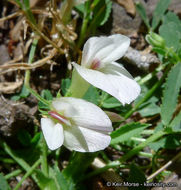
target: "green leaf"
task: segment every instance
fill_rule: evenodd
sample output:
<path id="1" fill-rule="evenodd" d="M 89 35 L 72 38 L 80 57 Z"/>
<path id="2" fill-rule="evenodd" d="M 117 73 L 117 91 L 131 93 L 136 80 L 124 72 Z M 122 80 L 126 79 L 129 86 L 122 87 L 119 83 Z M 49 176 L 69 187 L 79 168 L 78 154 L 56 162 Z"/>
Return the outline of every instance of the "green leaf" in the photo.
<path id="1" fill-rule="evenodd" d="M 157 5 L 153 13 L 152 26 L 152 30 L 154 31 L 160 22 L 162 18 L 162 17 L 167 9 L 170 3 L 170 0 L 160 0 Z"/>
<path id="2" fill-rule="evenodd" d="M 37 145 L 36 144 L 40 141 L 41 133 L 39 131 L 38 134 L 37 132 L 31 140 L 31 144 Z"/>
<path id="3" fill-rule="evenodd" d="M 177 63 L 179 64 L 174 65 L 168 75 L 168 77 L 166 81 L 163 93 L 162 103 L 161 108 L 161 116 L 163 124 L 167 126 L 170 122 L 172 118 L 172 116 L 175 110 L 177 104 L 177 100 L 179 92 L 181 85 L 181 63 Z"/>
<path id="4" fill-rule="evenodd" d="M 149 147 L 154 150 L 157 151 L 161 148 L 170 149 L 175 149 L 181 145 L 180 139 L 180 135 L 170 135 L 165 137 L 164 137 L 157 141 L 149 144 Z"/>
<path id="5" fill-rule="evenodd" d="M 153 115 L 160 113 L 160 107 L 158 106 L 154 103 L 151 103 L 149 104 L 140 110 L 139 109 L 139 113 L 143 116 L 142 117 L 154 116 Z"/>
<path id="6" fill-rule="evenodd" d="M 53 176 L 54 179 L 56 183 L 59 188 L 57 189 L 68 190 L 76 190 L 75 188 L 75 184 L 69 179 L 68 181 L 63 174 L 59 169 L 58 166 L 55 165 L 53 169 L 51 167 L 49 171 L 50 171 L 50 175 Z"/>
<path id="7" fill-rule="evenodd" d="M 134 123 L 130 123 L 128 124 L 127 124 L 112 132 L 111 135 L 112 140 L 111 141 L 111 145 L 112 145 L 123 142 L 128 140 L 132 137 L 136 135 L 141 133 L 145 128 L 149 126 L 148 124 Z"/>
<path id="8" fill-rule="evenodd" d="M 102 0 L 98 2 L 95 7 L 93 11 L 93 21 L 92 21 L 94 25 L 94 27 L 97 26 L 101 26 L 105 24 L 105 23 L 108 19 L 110 15 L 112 7 L 112 3 L 111 0 Z"/>
<path id="9" fill-rule="evenodd" d="M 55 182 L 52 178 L 47 177 L 39 170 L 35 170 L 36 174 L 37 182 L 38 186 L 43 190 L 56 190 L 58 189 Z"/>
<path id="10" fill-rule="evenodd" d="M 42 90 L 41 95 L 45 100 L 49 100 L 49 101 L 53 100 L 53 97 L 50 91 L 46 89 L 47 90 Z M 44 104 L 40 101 L 39 100 L 38 105 L 39 109 L 47 109 L 50 107 L 46 107 L 48 106 Z"/>
<path id="11" fill-rule="evenodd" d="M 131 183 L 135 184 L 135 186 L 131 186 L 130 185 L 129 190 L 133 190 L 137 189 L 141 190 L 145 190 L 148 189 L 144 186 L 144 182 L 146 182 L 146 178 L 144 173 L 139 169 L 139 167 L 134 164 L 131 164 L 130 168 L 129 179 L 128 177 L 128 182 Z"/>
<path id="12" fill-rule="evenodd" d="M 29 91 L 25 86 L 24 84 L 23 86 L 20 94 L 21 98 L 25 98 L 29 96 L 30 92 Z"/>
<path id="13" fill-rule="evenodd" d="M 2 173 L 0 173 L 0 190 L 10 190 L 10 188 L 7 182 Z"/>
<path id="14" fill-rule="evenodd" d="M 181 29 L 177 23 L 173 22 L 169 22 L 169 23 L 164 24 L 159 28 L 159 32 L 161 36 L 165 39 L 166 45 L 171 48 L 171 47 L 176 51 L 181 48 L 181 42 L 180 44 L 181 36 Z"/>
<path id="15" fill-rule="evenodd" d="M 167 24 L 171 22 L 172 22 L 176 23 L 181 29 L 181 22 L 178 16 L 174 13 L 169 11 L 165 16 L 164 14 L 163 20 L 163 24 Z"/>
<path id="16" fill-rule="evenodd" d="M 20 94 L 15 95 L 11 97 L 11 101 L 12 100 L 16 101 L 22 98 L 25 98 L 29 96 L 30 92 L 29 91 L 25 86 L 24 84 L 21 90 Z"/>
<path id="17" fill-rule="evenodd" d="M 175 117 L 170 124 L 170 129 L 171 127 L 173 131 L 176 132 L 181 132 L 181 110 Z"/>
<path id="18" fill-rule="evenodd" d="M 99 92 L 98 91 L 95 87 L 91 86 L 89 88 L 83 97 L 83 99 L 84 99 L 97 105 L 98 105 L 99 99 Z"/>
<path id="19" fill-rule="evenodd" d="M 136 5 L 136 9 L 139 14 L 144 22 L 148 29 L 152 28 L 151 27 L 149 23 L 149 20 L 146 14 L 146 11 L 144 7 L 141 2 L 137 2 Z"/>
<path id="20" fill-rule="evenodd" d="M 25 146 L 29 146 L 31 143 L 31 136 L 27 130 L 23 129 L 21 129 L 20 131 L 19 129 L 18 135 L 18 139 L 21 143 L 21 144 Z"/>
<path id="21" fill-rule="evenodd" d="M 122 105 L 118 100 L 113 97 L 111 97 L 109 98 L 103 101 L 105 102 L 102 103 L 102 107 L 105 108 L 113 108 L 122 106 Z"/>
<path id="22" fill-rule="evenodd" d="M 68 77 L 67 79 L 63 79 L 61 83 L 61 88 L 63 96 L 64 95 L 66 94 L 70 86 L 71 82 L 71 81 Z"/>
<path id="23" fill-rule="evenodd" d="M 66 179 L 73 181 L 75 183 L 76 183 L 80 180 L 85 176 L 85 173 L 87 169 L 93 161 L 97 154 L 98 154 L 97 152 L 93 153 L 87 153 L 89 152 L 84 153 L 78 152 L 74 152 L 74 153 L 69 161 L 69 163 L 66 168 L 62 171 L 63 175 L 67 178 Z"/>
<path id="24" fill-rule="evenodd" d="M 52 100 L 53 98 L 53 97 L 50 91 L 48 90 L 44 90 L 41 92 L 41 96 L 45 99 L 48 100 Z"/>
<path id="25" fill-rule="evenodd" d="M 20 7 L 21 9 L 23 7 L 21 2 L 19 1 L 21 0 L 15 0 L 15 1 Z"/>

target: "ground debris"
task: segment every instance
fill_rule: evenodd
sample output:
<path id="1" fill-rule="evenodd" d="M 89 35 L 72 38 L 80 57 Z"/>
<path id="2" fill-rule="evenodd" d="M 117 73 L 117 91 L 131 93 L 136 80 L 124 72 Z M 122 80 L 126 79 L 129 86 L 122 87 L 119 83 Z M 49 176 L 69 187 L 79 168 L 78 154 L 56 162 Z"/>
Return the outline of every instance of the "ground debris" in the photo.
<path id="1" fill-rule="evenodd" d="M 22 127 L 26 126 L 28 123 L 32 123 L 32 122 L 34 119 L 34 117 L 31 112 L 31 108 L 21 103 L 17 103 L 11 100 L 8 100 L 4 99 L 1 95 L 0 100 L 0 134 L 2 134 L 4 136 L 10 136 L 14 135 L 19 128 Z"/>
<path id="2" fill-rule="evenodd" d="M 137 68 L 146 72 L 150 72 L 154 70 L 158 65 L 159 64 L 159 60 L 156 56 L 156 55 L 150 53 L 145 51 L 139 51 L 134 49 L 130 47 L 126 53 L 124 57 L 124 59 L 126 62 L 136 66 Z"/>

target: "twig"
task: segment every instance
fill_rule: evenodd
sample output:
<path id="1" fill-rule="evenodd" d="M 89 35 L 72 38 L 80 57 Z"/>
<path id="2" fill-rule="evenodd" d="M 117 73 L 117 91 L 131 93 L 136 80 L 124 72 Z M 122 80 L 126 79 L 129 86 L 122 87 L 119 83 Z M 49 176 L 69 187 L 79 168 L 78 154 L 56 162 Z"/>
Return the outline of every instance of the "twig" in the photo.
<path id="1" fill-rule="evenodd" d="M 59 51 L 60 54 L 64 54 L 65 53 L 64 50 L 63 50 L 59 47 L 52 41 L 40 31 L 37 27 L 37 26 L 34 25 L 34 24 L 27 20 L 29 24 L 32 28 L 33 29 L 46 41 Z"/>
<path id="2" fill-rule="evenodd" d="M 181 156 L 181 152 L 179 152 L 173 159 L 168 162 L 158 170 L 152 174 L 147 178 L 147 182 L 148 181 L 155 177 L 160 173 L 167 168 L 172 164 Z"/>
<path id="3" fill-rule="evenodd" d="M 1 72 L 0 71 L 0 75 L 4 74 L 11 71 L 20 70 L 26 70 L 33 69 L 39 67 L 40 67 L 45 64 L 48 62 L 46 61 L 48 61 L 54 57 L 54 54 L 52 54 L 46 57 L 31 64 L 31 65 L 27 63 L 17 63 L 9 65 L 8 63 L 8 65 L 4 65 L 0 66 L 0 69 L 9 69 Z"/>
<path id="4" fill-rule="evenodd" d="M 2 22 L 6 20 L 11 19 L 17 16 L 21 15 L 21 12 L 16 12 L 14 13 L 13 13 L 7 16 L 0 18 L 0 22 Z"/>

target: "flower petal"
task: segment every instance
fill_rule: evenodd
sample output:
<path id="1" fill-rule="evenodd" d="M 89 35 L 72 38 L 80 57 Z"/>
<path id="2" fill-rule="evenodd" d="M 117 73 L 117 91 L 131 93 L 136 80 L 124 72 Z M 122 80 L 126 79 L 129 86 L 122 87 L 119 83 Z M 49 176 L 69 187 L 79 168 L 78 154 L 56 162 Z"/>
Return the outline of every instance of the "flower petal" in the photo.
<path id="1" fill-rule="evenodd" d="M 100 132 L 89 129 L 86 128 L 73 126 L 74 127 L 67 127 L 64 131 L 65 140 L 64 141 L 64 147 L 65 145 L 68 149 L 77 151 L 82 152 L 93 152 L 105 149 L 110 143 L 111 139 L 111 137 L 110 136 Z"/>
<path id="2" fill-rule="evenodd" d="M 135 100 L 136 98 L 140 93 L 140 86 L 132 79 L 121 73 L 120 72 L 118 77 L 118 75 L 109 74 L 105 74 L 101 72 L 94 70 L 89 69 L 82 67 L 77 64 L 74 64 L 75 67 L 78 72 L 81 76 L 83 78 L 88 82 L 94 86 L 101 89 L 106 92 L 110 94 L 119 100 L 123 105 L 126 103 L 128 104 Z"/>
<path id="3" fill-rule="evenodd" d="M 109 62 L 107 63 L 115 61 L 121 58 L 126 52 L 130 44 L 130 39 L 126 36 L 119 34 L 114 34 L 116 35 L 112 35 L 108 37 L 108 38 L 112 40 L 112 42 L 114 45 L 113 50 L 110 52 L 106 52 L 108 53 L 106 57 L 101 61 L 104 62 Z"/>
<path id="4" fill-rule="evenodd" d="M 89 67 L 92 62 L 96 57 L 97 52 L 101 50 L 105 47 L 109 46 L 111 44 L 112 40 L 106 37 L 92 37 L 88 39 L 85 44 L 83 48 L 83 53 L 82 58 L 81 65 Z"/>
<path id="5" fill-rule="evenodd" d="M 64 138 L 63 131 L 63 127 L 62 125 L 58 123 L 56 124 L 49 118 L 41 118 L 41 126 L 43 133 L 44 136 L 47 143 L 49 149 L 54 150 L 58 148 L 63 144 Z"/>
<path id="6" fill-rule="evenodd" d="M 88 40 L 87 41 L 85 44 L 83 49 L 83 53 L 81 65 L 86 67 L 90 67 L 90 65 L 94 60 L 98 60 L 104 63 L 109 62 L 115 61 L 119 59 L 124 55 L 128 48 L 130 44 L 130 39 L 127 37 L 123 35 L 119 34 L 116 34 L 109 37 L 93 37 Z"/>
<path id="7" fill-rule="evenodd" d="M 93 129 L 106 133 L 111 132 L 112 130 L 112 124 L 108 116 L 97 106 L 92 103 L 86 101 L 81 99 L 69 97 L 64 97 L 57 99 L 53 100 L 52 105 L 53 105 L 55 109 L 59 111 L 63 106 L 63 104 L 65 105 L 69 105 L 69 111 L 67 108 L 67 112 L 64 113 L 65 118 L 66 117 L 70 117 L 70 118 L 74 124 L 74 125 L 86 128 Z"/>
<path id="8" fill-rule="evenodd" d="M 100 70 L 102 72 L 106 74 L 111 74 L 120 76 L 118 75 L 124 75 L 131 79 L 133 79 L 133 77 L 131 75 L 123 66 L 116 62 L 110 62 L 110 63 L 105 65 L 105 67 Z"/>

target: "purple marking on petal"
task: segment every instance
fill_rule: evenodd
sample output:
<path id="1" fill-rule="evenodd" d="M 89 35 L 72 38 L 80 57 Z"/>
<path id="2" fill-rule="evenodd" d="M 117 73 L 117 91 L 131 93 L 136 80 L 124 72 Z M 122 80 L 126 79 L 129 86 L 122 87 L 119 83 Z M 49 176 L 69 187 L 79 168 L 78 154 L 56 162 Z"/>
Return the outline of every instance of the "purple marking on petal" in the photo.
<path id="1" fill-rule="evenodd" d="M 67 124 L 68 121 L 67 118 L 54 111 L 49 111 L 48 114 L 52 117 L 57 120 L 61 123 L 63 124 Z"/>
<path id="2" fill-rule="evenodd" d="M 93 60 L 93 61 L 90 68 L 94 70 L 98 69 L 100 67 L 101 63 L 98 59 L 97 59 Z"/>

